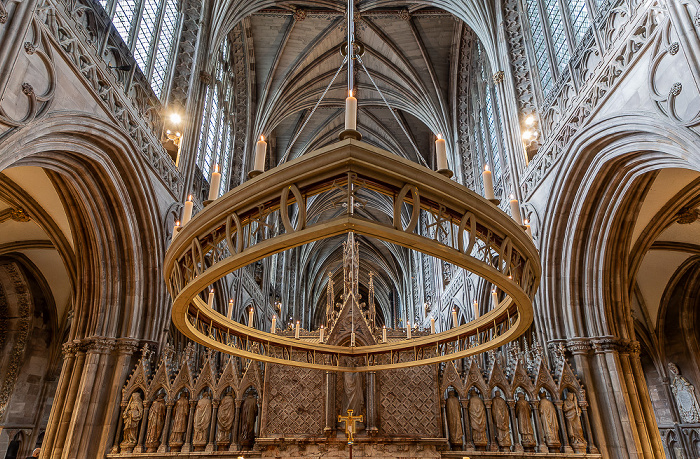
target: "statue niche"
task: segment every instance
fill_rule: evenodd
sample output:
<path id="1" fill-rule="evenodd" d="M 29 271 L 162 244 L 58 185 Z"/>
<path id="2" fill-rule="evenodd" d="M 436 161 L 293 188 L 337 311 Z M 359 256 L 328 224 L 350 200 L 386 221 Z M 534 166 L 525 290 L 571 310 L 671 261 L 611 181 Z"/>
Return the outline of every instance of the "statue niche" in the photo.
<path id="1" fill-rule="evenodd" d="M 536 445 L 536 443 L 532 420 L 530 404 L 525 398 L 525 394 L 521 392 L 518 395 L 518 399 L 515 405 L 515 411 L 518 424 L 518 429 L 521 436 L 521 444 L 526 451 L 533 451 Z"/>
<path id="2" fill-rule="evenodd" d="M 230 393 L 222 398 L 217 415 L 217 421 L 216 442 L 219 450 L 225 450 L 231 441 L 231 433 L 234 420 L 235 410 L 235 403 L 233 398 Z"/>
<path id="3" fill-rule="evenodd" d="M 563 403 L 562 411 L 566 419 L 568 437 L 571 445 L 576 453 L 586 453 L 587 441 L 585 440 L 581 420 L 581 412 L 575 395 L 573 391 L 569 391 Z"/>
<path id="4" fill-rule="evenodd" d="M 487 417 L 485 405 L 483 401 L 474 388 L 469 390 L 469 399 L 468 408 L 470 424 L 472 431 L 472 440 L 476 449 L 482 451 L 485 449 L 488 444 L 487 423 Z"/>
<path id="5" fill-rule="evenodd" d="M 134 392 L 130 397 L 129 401 L 123 412 L 123 440 L 120 445 L 123 451 L 126 450 L 131 451 L 137 444 L 139 429 L 139 425 L 144 413 L 144 407 L 142 397 L 140 392 Z"/>
<path id="6" fill-rule="evenodd" d="M 543 431 L 543 436 L 546 444 L 551 452 L 558 452 L 561 445 L 561 442 L 559 438 L 559 427 L 557 419 L 556 409 L 553 403 L 547 397 L 546 393 L 544 391 L 539 393 L 539 413 Z"/>
<path id="7" fill-rule="evenodd" d="M 194 416 L 193 427 L 193 435 L 192 444 L 195 451 L 203 451 L 208 442 L 208 435 L 211 422 L 212 412 L 212 401 L 210 393 L 207 391 L 202 396 L 197 403 Z"/>
<path id="8" fill-rule="evenodd" d="M 189 405 L 189 399 L 187 391 L 182 391 L 174 406 L 173 413 L 173 421 L 169 441 L 169 445 L 173 451 L 179 451 L 184 443 L 184 438 L 187 428 Z"/>
<path id="9" fill-rule="evenodd" d="M 512 444 L 510 432 L 509 409 L 506 402 L 501 395 L 501 391 L 496 388 L 494 397 L 492 401 L 492 416 L 494 423 L 496 441 L 501 450 L 509 451 Z"/>
<path id="10" fill-rule="evenodd" d="M 448 425 L 449 441 L 450 445 L 453 450 L 461 450 L 463 445 L 462 419 L 460 402 L 454 390 L 450 389 L 448 392 L 448 396 L 445 402 L 445 407 Z"/>
<path id="11" fill-rule="evenodd" d="M 164 424 L 166 411 L 165 400 L 165 394 L 161 391 L 155 400 L 152 404 L 149 412 L 148 421 L 148 425 L 146 435 L 145 445 L 147 449 L 146 452 L 156 452 L 161 442 L 161 436 Z"/>
<path id="12" fill-rule="evenodd" d="M 239 433 L 239 441 L 242 447 L 249 449 L 253 447 L 255 440 L 255 433 L 256 421 L 258 413 L 257 398 L 252 392 L 248 392 L 248 394 L 244 400 L 241 407 Z"/>

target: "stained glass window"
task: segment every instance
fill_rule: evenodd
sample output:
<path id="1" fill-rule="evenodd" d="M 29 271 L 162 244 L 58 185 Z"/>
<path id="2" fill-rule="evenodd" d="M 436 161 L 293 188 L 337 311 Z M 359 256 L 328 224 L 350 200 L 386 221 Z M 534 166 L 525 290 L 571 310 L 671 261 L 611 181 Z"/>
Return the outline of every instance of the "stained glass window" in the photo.
<path id="1" fill-rule="evenodd" d="M 207 89 L 205 106 L 202 116 L 202 121 L 198 148 L 197 165 L 202 175 L 203 180 L 209 182 L 213 166 L 218 165 L 222 178 L 220 195 L 227 191 L 230 176 L 231 164 L 230 152 L 232 140 L 232 128 L 229 115 L 232 101 L 232 88 L 230 76 L 224 70 L 229 55 L 228 50 L 230 44 L 227 39 L 222 45 L 222 49 L 227 50 L 219 53 L 214 71 L 214 79 Z"/>
<path id="2" fill-rule="evenodd" d="M 552 87 L 552 76 L 544 32 L 537 4 L 537 0 L 528 0 L 527 5 L 528 13 L 536 61 L 540 76 L 542 89 L 546 95 Z"/>
<path id="3" fill-rule="evenodd" d="M 118 33 L 132 52 L 136 63 L 143 74 L 149 82 L 156 96 L 162 99 L 174 56 L 174 44 L 177 40 L 178 24 L 180 15 L 177 9 L 177 0 L 110 0 L 116 3 L 114 7 L 113 23 Z M 107 0 L 99 0 L 106 10 L 111 3 Z"/>
<path id="4" fill-rule="evenodd" d="M 575 39 L 578 45 L 583 38 L 590 25 L 589 21 L 587 8 L 584 0 L 567 0 Z"/>

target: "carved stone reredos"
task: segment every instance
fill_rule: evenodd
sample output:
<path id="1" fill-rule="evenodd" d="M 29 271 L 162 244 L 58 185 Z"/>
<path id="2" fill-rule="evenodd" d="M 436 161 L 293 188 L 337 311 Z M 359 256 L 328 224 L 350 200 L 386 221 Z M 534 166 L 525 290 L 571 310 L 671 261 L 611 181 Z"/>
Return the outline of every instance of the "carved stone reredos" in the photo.
<path id="1" fill-rule="evenodd" d="M 351 291 L 345 298 L 337 320 L 330 331 L 328 341 L 328 345 L 337 345 L 345 341 L 350 339 L 352 329 L 353 317 L 354 314 L 354 330 L 356 334 L 356 345 L 369 345 L 376 344 L 375 339 L 358 304 L 354 294 Z"/>

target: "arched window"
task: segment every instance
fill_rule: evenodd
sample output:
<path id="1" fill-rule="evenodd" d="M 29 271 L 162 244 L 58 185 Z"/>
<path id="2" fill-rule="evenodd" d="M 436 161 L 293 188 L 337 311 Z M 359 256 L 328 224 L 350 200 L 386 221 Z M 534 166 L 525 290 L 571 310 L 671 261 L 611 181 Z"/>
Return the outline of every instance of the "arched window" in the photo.
<path id="1" fill-rule="evenodd" d="M 227 191 L 230 176 L 231 162 L 231 143 L 233 139 L 230 114 L 233 102 L 233 75 L 225 70 L 230 67 L 230 43 L 227 38 L 219 49 L 211 82 L 207 88 L 200 132 L 197 157 L 197 166 L 202 175 L 203 180 L 209 182 L 213 167 L 217 164 L 222 175 L 219 196 Z"/>
<path id="2" fill-rule="evenodd" d="M 480 169 L 474 173 L 476 177 L 480 177 L 484 166 L 488 164 L 493 173 L 494 186 L 496 195 L 503 197 L 504 193 L 510 190 L 507 185 L 509 175 L 508 158 L 505 148 L 505 139 L 502 119 L 501 106 L 492 76 L 492 71 L 482 47 L 479 42 L 476 47 L 476 55 L 473 61 L 475 66 L 473 72 L 472 106 L 473 128 L 479 160 L 479 164 L 474 165 Z M 478 186 L 483 187 L 481 180 L 476 180 Z"/>
<path id="3" fill-rule="evenodd" d="M 175 45 L 179 31 L 180 13 L 179 15 L 177 0 L 99 0 L 101 4 L 109 14 L 118 33 L 130 49 L 139 68 L 150 84 L 156 96 L 162 99 L 168 84 L 168 77 L 170 73 L 176 48 Z"/>
<path id="4" fill-rule="evenodd" d="M 555 81 L 563 74 L 576 48 L 582 41 L 590 26 L 589 13 L 585 0 L 526 0 L 527 17 L 529 22 L 535 63 L 540 75 L 541 88 L 545 96 L 553 89 Z"/>

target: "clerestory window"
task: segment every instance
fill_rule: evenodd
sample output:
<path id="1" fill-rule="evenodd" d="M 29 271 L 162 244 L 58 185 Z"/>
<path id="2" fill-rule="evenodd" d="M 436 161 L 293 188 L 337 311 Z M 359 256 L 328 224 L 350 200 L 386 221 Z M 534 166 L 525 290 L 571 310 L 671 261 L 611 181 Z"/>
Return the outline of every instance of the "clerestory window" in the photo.
<path id="1" fill-rule="evenodd" d="M 221 46 L 217 55 L 211 82 L 207 87 L 198 146 L 197 165 L 204 181 L 208 182 L 215 166 L 218 166 L 219 170 L 222 175 L 219 196 L 227 191 L 230 180 L 230 174 L 232 157 L 231 152 L 233 137 L 230 114 L 233 102 L 233 85 L 232 74 L 225 71 L 230 65 L 230 43 L 227 38 Z"/>
<path id="2" fill-rule="evenodd" d="M 582 41 L 590 26 L 589 13 L 585 0 L 526 0 L 526 11 L 530 29 L 532 49 L 534 53 L 534 59 L 539 75 L 540 83 L 543 94 L 547 96 L 554 87 L 554 83 L 564 73 L 575 50 Z"/>
<path id="3" fill-rule="evenodd" d="M 168 85 L 176 50 L 175 44 L 178 38 L 180 18 L 177 0 L 100 0 L 100 4 L 104 7 L 110 16 L 117 32 L 126 44 L 133 55 L 136 63 L 143 74 L 146 78 L 157 97 L 163 99 Z"/>

